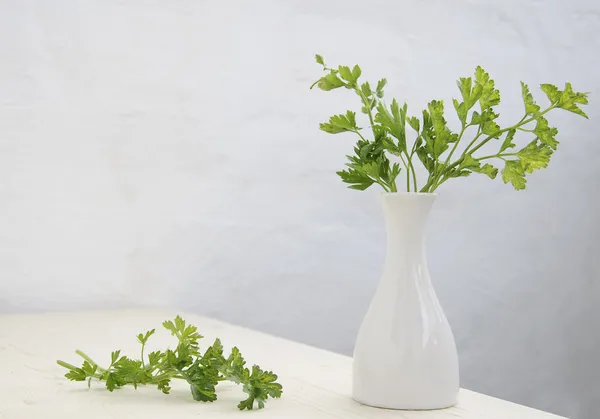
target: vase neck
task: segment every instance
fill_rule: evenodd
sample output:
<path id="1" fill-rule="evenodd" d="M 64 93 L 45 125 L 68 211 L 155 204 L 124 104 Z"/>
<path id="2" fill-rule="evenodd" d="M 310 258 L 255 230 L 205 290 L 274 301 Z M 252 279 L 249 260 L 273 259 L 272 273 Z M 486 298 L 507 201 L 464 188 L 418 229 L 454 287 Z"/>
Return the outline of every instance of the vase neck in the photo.
<path id="1" fill-rule="evenodd" d="M 400 193 L 398 194 L 382 194 L 381 200 L 386 222 L 387 244 L 386 271 L 411 270 L 421 263 L 424 257 L 425 237 L 426 224 L 436 196 L 432 194 Z"/>

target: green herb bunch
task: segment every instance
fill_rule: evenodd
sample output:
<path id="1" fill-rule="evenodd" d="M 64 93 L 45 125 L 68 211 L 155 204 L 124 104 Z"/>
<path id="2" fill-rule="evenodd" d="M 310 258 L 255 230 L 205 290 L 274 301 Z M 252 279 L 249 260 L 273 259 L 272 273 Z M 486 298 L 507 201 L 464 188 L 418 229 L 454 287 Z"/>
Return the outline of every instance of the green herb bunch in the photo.
<path id="1" fill-rule="evenodd" d="M 198 342 L 202 337 L 194 325 L 187 325 L 181 317 L 177 316 L 173 321 L 164 321 L 163 326 L 179 339 L 176 349 L 151 352 L 145 359 L 144 352 L 147 341 L 155 333 L 154 329 L 136 336 L 141 345 L 140 359 L 136 360 L 121 355 L 119 350 L 112 352 L 110 365 L 106 368 L 101 367 L 82 351 L 75 352 L 85 360 L 80 368 L 60 360 L 56 362 L 70 371 L 64 376 L 71 381 L 88 381 L 88 388 L 93 378 L 104 382 L 110 392 L 130 384 L 135 388 L 139 385 L 154 385 L 165 394 L 169 394 L 171 379 L 181 379 L 189 383 L 193 400 L 211 402 L 217 399 L 215 388 L 220 381 L 226 380 L 243 385 L 243 391 L 249 396 L 237 405 L 240 410 L 252 410 L 256 401 L 259 409 L 264 407 L 265 401 L 270 397 L 279 398 L 282 393 L 282 387 L 277 381 L 277 375 L 269 371 L 265 371 L 255 364 L 251 369 L 245 367 L 246 362 L 235 346 L 228 357 L 224 357 L 222 344 L 218 338 L 201 355 Z"/>
<path id="2" fill-rule="evenodd" d="M 326 122 L 320 124 L 320 129 L 331 134 L 350 132 L 359 136 L 353 154 L 348 156 L 347 169 L 336 173 L 353 189 L 364 190 L 377 182 L 386 192 L 398 192 L 396 180 L 401 171 L 401 162 L 406 173 L 406 191 L 433 192 L 448 179 L 480 173 L 494 179 L 499 173 L 493 162 L 504 164 L 501 173 L 504 183 L 511 183 L 516 190 L 525 189 L 527 174 L 547 166 L 559 143 L 556 139 L 558 130 L 550 125 L 545 116 L 554 109 L 563 109 L 588 118 L 578 105 L 588 104 L 587 93 L 574 92 L 569 82 L 562 91 L 549 83 L 540 86 L 550 102 L 545 108 L 537 104 L 525 83 L 520 82 L 524 106 L 524 116 L 515 124 L 505 127 L 498 126 L 496 106 L 500 104 L 500 94 L 490 76 L 481 67 L 477 67 L 473 78 L 460 78 L 457 83 L 461 96 L 461 100 L 453 99 L 453 105 L 461 125 L 460 132 L 454 132 L 448 127 L 444 114 L 443 100 L 432 100 L 422 112 L 422 118 L 407 115 L 407 104 L 400 105 L 395 98 L 388 107 L 383 100 L 387 81 L 384 77 L 373 87 L 367 82 L 359 82 L 362 72 L 359 66 L 330 68 L 326 65 L 322 56 L 316 54 L 316 62 L 322 65 L 326 74 L 312 85 L 326 91 L 344 87 L 355 92 L 360 99 L 362 113 L 367 114 L 371 135 L 363 134 L 363 129 L 357 125 L 356 113 L 349 110 L 344 114 L 334 115 Z M 427 181 L 419 187 L 415 168 L 417 158 L 428 172 Z M 498 141 L 499 146 L 496 153 L 481 156 L 475 153 L 492 140 Z M 534 137 L 523 147 L 516 150 L 515 137 L 518 131 Z M 467 144 L 460 155 L 456 153 L 460 143 Z M 415 132 L 411 135 L 407 133 L 407 126 Z M 390 155 L 395 157 L 396 162 L 390 161 Z M 415 138 L 409 145 L 409 137 Z"/>

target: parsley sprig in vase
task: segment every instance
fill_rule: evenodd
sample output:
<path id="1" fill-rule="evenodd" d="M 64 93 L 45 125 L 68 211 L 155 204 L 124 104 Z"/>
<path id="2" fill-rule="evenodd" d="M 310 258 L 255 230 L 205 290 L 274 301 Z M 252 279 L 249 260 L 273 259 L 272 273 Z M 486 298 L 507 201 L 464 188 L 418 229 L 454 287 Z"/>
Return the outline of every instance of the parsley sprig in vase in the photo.
<path id="1" fill-rule="evenodd" d="M 548 83 L 540 86 L 547 99 L 545 105 L 537 104 L 527 85 L 521 81 L 521 90 L 524 106 L 523 117 L 511 126 L 500 127 L 496 108 L 500 103 L 500 94 L 488 73 L 478 66 L 473 77 L 460 78 L 457 83 L 461 98 L 452 101 L 461 129 L 454 133 L 446 123 L 444 103 L 440 100 L 432 100 L 419 116 L 409 116 L 408 107 L 394 99 L 387 105 L 384 99 L 385 78 L 374 84 L 360 81 L 362 72 L 359 66 L 328 66 L 319 54 L 316 59 L 326 73 L 312 85 L 326 91 L 344 88 L 353 91 L 358 97 L 365 122 L 364 127 L 358 125 L 355 112 L 349 110 L 320 124 L 320 129 L 331 134 L 352 133 L 357 139 L 353 154 L 348 155 L 347 167 L 337 173 L 351 189 L 364 190 L 376 184 L 384 190 L 380 197 L 387 228 L 387 252 L 381 280 L 360 328 L 355 344 L 353 367 L 353 398 L 363 404 L 391 409 L 428 410 L 449 407 L 456 403 L 460 385 L 457 350 L 451 329 L 437 297 L 429 275 L 425 249 L 425 232 L 427 220 L 436 199 L 436 190 L 447 181 L 477 173 L 494 179 L 498 176 L 518 190 L 526 189 L 526 175 L 546 167 L 558 146 L 558 130 L 548 124 L 547 115 L 561 109 L 588 118 L 580 106 L 588 103 L 587 94 L 575 92 L 569 82 L 561 89 Z M 427 174 L 426 179 L 418 179 L 416 165 L 421 165 Z M 492 148 L 495 152 L 483 152 Z"/>

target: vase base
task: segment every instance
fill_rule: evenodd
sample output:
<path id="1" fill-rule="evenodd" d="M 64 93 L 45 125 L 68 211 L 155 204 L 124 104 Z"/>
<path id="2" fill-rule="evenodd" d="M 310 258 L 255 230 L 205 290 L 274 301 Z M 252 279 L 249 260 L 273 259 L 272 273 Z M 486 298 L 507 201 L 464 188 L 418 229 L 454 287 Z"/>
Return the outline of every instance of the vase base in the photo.
<path id="1" fill-rule="evenodd" d="M 362 405 L 382 409 L 392 410 L 413 411 L 427 411 L 440 410 L 450 408 L 456 406 L 457 401 L 453 401 L 448 403 L 432 404 L 417 405 L 408 403 L 407 404 L 399 403 L 372 403 L 362 400 L 358 397 L 352 396 L 353 400 Z"/>

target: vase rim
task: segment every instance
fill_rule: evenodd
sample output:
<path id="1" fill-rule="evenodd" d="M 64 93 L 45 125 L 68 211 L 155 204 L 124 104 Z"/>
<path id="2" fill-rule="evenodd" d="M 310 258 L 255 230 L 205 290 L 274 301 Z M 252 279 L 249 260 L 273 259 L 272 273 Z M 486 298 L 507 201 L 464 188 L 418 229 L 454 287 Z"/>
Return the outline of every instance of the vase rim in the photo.
<path id="1" fill-rule="evenodd" d="M 438 195 L 437 194 L 433 192 L 432 193 L 428 192 L 381 192 L 381 196 L 430 196 L 434 197 Z"/>
<path id="2" fill-rule="evenodd" d="M 400 204 L 401 203 L 410 203 L 414 204 L 421 203 L 433 203 L 437 199 L 437 195 L 434 193 L 408 192 L 384 192 L 379 195 L 379 199 L 381 202 L 394 203 Z"/>

